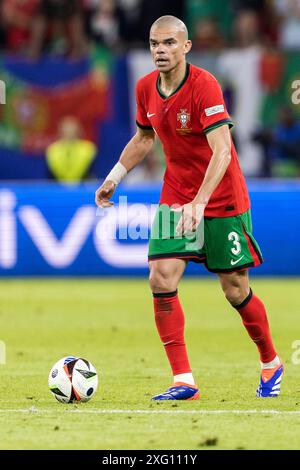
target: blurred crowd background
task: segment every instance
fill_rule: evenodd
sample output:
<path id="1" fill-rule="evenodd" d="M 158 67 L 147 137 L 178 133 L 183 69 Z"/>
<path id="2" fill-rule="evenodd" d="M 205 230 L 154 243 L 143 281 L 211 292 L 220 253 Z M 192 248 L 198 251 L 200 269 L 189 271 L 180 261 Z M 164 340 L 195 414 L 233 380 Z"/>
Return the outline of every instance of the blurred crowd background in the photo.
<path id="1" fill-rule="evenodd" d="M 120 152 L 134 131 L 134 89 L 136 80 L 153 69 L 148 49 L 149 28 L 155 19 L 164 14 L 172 14 L 184 20 L 187 25 L 193 45 L 189 61 L 212 72 L 221 82 L 228 108 L 235 123 L 233 135 L 243 170 L 247 176 L 264 177 L 298 177 L 300 173 L 300 0 L 16 0 L 1 0 L 0 5 L 0 79 L 5 83 L 6 99 L 0 106 L 0 179 L 53 179 L 63 182 L 79 182 L 86 179 L 102 178 L 119 157 Z M 143 164 L 128 176 L 127 182 L 160 181 L 164 170 L 162 151 L 158 142 Z"/>

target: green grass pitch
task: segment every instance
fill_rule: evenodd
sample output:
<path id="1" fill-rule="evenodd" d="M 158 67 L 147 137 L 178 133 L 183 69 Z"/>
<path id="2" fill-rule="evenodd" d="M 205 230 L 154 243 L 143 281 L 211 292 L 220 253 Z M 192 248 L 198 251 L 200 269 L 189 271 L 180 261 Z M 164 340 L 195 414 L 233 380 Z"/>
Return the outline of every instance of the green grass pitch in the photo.
<path id="1" fill-rule="evenodd" d="M 186 317 L 186 339 L 193 369 L 201 394 L 200 401 L 159 403 L 150 401 L 151 396 L 164 390 L 171 382 L 171 374 L 155 328 L 152 309 L 152 301 L 146 280 L 57 279 L 53 280 L 4 280 L 0 281 L 0 338 L 6 345 L 6 365 L 0 365 L 0 449 L 245 449 L 300 449 L 300 366 L 292 358 L 300 360 L 300 356 L 292 346 L 293 342 L 300 339 L 300 279 L 252 280 L 252 289 L 265 300 L 276 346 L 286 364 L 286 372 L 280 397 L 271 399 L 256 399 L 255 394 L 259 376 L 258 352 L 244 331 L 239 315 L 226 302 L 216 280 L 186 279 L 180 284 L 180 294 Z M 50 368 L 57 360 L 66 355 L 77 355 L 89 359 L 98 370 L 100 383 L 97 393 L 89 403 L 64 405 L 56 402 L 48 390 L 47 381 Z"/>

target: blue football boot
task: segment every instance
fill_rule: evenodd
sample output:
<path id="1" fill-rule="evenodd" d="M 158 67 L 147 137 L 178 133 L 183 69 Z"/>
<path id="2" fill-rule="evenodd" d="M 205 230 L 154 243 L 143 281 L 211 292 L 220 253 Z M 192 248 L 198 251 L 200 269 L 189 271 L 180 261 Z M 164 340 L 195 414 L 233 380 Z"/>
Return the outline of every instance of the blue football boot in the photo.
<path id="1" fill-rule="evenodd" d="M 282 377 L 284 372 L 284 368 L 283 364 L 281 364 L 275 368 L 269 369 L 262 369 L 260 379 L 260 383 L 256 391 L 256 397 L 277 397 L 280 393 L 280 389 Z"/>
<path id="2" fill-rule="evenodd" d="M 199 399 L 199 393 L 198 389 L 196 385 L 195 386 L 180 382 L 176 382 L 171 386 L 167 390 L 167 391 L 161 394 L 154 396 L 151 400 L 195 400 Z"/>

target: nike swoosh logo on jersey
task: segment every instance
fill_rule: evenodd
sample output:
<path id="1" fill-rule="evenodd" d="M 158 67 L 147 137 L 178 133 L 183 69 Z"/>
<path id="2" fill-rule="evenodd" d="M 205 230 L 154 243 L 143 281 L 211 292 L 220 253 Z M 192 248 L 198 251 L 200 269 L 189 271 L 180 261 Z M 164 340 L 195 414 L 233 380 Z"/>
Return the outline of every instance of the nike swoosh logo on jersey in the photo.
<path id="1" fill-rule="evenodd" d="M 149 118 L 156 115 L 154 114 L 156 113 L 151 113 L 151 115 L 148 111 L 147 114 L 147 118 Z"/>
<path id="2" fill-rule="evenodd" d="M 244 255 L 242 256 L 237 260 L 232 260 L 231 258 L 231 264 L 232 266 L 236 264 L 244 258 Z"/>

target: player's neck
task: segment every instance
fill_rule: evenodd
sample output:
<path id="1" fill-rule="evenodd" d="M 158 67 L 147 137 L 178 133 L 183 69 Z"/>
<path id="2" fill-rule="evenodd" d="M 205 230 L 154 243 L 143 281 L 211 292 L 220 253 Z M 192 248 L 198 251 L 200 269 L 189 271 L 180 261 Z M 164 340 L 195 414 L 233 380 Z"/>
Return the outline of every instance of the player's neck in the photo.
<path id="1" fill-rule="evenodd" d="M 180 85 L 183 81 L 185 77 L 186 73 L 186 69 L 187 65 L 186 62 L 182 62 L 184 63 L 178 64 L 178 66 L 169 72 L 166 73 L 160 72 L 160 89 L 165 96 L 168 96 L 172 94 Z"/>

